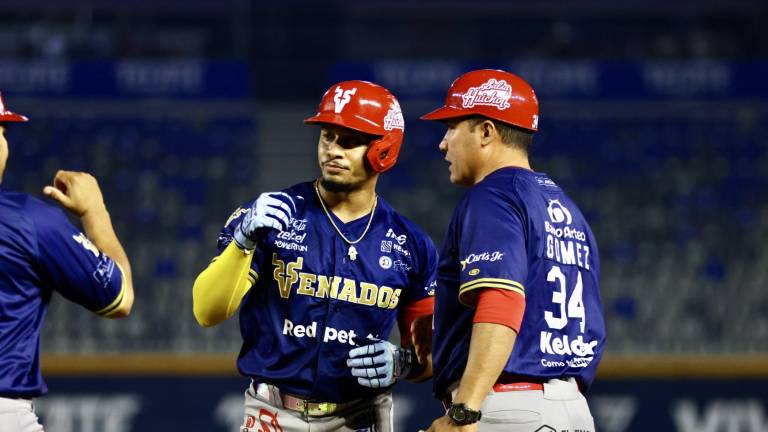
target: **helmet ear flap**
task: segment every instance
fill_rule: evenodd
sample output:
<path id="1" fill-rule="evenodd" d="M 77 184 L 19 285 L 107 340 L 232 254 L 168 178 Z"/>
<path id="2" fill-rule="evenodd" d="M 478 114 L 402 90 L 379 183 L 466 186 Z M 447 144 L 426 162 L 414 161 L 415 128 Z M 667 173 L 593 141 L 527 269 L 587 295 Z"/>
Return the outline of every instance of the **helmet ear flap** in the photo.
<path id="1" fill-rule="evenodd" d="M 392 131 L 380 139 L 372 141 L 366 154 L 367 159 L 374 172 L 381 173 L 391 168 L 396 163 L 404 134 Z"/>

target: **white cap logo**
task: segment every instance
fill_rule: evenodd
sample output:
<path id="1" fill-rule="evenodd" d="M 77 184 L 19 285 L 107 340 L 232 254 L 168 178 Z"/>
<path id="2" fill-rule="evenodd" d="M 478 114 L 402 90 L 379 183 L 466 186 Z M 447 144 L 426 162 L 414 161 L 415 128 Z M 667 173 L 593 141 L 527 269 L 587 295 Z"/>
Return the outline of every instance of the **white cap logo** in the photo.
<path id="1" fill-rule="evenodd" d="M 547 210 L 550 218 L 554 223 L 561 223 L 565 222 L 567 226 L 570 225 L 572 221 L 572 216 L 569 210 L 558 201 L 560 200 L 550 200 Z"/>
<path id="2" fill-rule="evenodd" d="M 462 108 L 471 108 L 479 105 L 496 107 L 500 110 L 504 110 L 510 107 L 509 101 L 512 95 L 512 87 L 504 80 L 497 80 L 492 78 L 478 87 L 470 87 L 462 97 Z"/>

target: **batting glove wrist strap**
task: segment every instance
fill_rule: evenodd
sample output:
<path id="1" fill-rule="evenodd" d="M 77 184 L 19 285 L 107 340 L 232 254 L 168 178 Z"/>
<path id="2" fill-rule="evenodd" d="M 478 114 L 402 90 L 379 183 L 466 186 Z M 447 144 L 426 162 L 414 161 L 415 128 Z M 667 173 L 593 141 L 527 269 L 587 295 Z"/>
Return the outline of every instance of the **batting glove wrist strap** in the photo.
<path id="1" fill-rule="evenodd" d="M 410 356 L 405 354 L 406 350 L 402 349 L 387 341 L 377 341 L 377 342 L 350 350 L 347 364 L 352 375 L 358 378 L 358 383 L 363 386 L 373 388 L 387 387 L 393 385 L 398 377 L 407 375 L 414 360 L 409 360 Z"/>
<path id="2" fill-rule="evenodd" d="M 398 349 L 401 366 L 399 373 L 395 376 L 398 378 L 402 377 L 406 379 L 411 379 L 417 377 L 423 373 L 427 366 L 419 363 L 414 346 L 409 346 L 407 347 Z"/>
<path id="3" fill-rule="evenodd" d="M 293 215 L 296 211 L 295 203 L 292 197 L 282 192 L 270 192 L 261 194 L 248 210 L 242 220 L 234 231 L 234 238 L 236 242 L 242 249 L 249 250 L 255 249 L 258 240 L 265 237 L 271 229 L 280 232 L 289 229 Z"/>
<path id="4" fill-rule="evenodd" d="M 241 227 L 242 224 L 236 227 L 234 234 L 234 240 L 238 247 L 244 250 L 251 251 L 255 249 L 256 245 L 256 241 L 249 238 L 243 233 Z"/>

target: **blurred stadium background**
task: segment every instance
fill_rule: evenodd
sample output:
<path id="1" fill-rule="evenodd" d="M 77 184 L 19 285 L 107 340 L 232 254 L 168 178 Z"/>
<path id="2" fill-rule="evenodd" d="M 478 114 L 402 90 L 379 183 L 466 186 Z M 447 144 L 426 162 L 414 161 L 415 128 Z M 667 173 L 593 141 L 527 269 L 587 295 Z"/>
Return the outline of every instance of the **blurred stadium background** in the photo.
<path id="1" fill-rule="evenodd" d="M 92 1 L 8 0 L 0 1 L 0 86 L 10 106 L 33 121 L 9 128 L 10 158 L 4 186 L 38 195 L 59 168 L 92 171 L 100 181 L 111 213 L 134 267 L 137 301 L 129 320 L 106 323 L 57 297 L 53 299 L 43 332 L 44 368 L 51 390 L 37 409 L 51 432 L 114 432 L 170 430 L 233 431 L 242 419 L 242 392 L 248 383 L 233 370 L 240 339 L 236 319 L 210 330 L 197 327 L 191 312 L 191 285 L 213 255 L 217 232 L 232 210 L 252 195 L 315 177 L 316 130 L 302 125 L 329 84 L 342 79 L 370 79 L 391 89 L 401 100 L 406 118 L 406 139 L 398 166 L 380 179 L 380 194 L 427 230 L 438 245 L 462 190 L 450 186 L 438 146 L 443 129 L 416 119 L 440 102 L 453 77 L 477 67 L 498 67 L 517 73 L 533 83 L 542 104 L 541 121 L 532 154 L 535 169 L 548 173 L 575 198 L 592 223 L 601 248 L 603 299 L 609 334 L 608 352 L 589 397 L 600 431 L 694 431 L 753 432 L 768 430 L 768 95 L 768 5 L 763 1 L 602 1 L 383 1 L 281 2 L 177 0 Z M 430 385 L 397 387 L 397 430 L 418 430 L 441 411 L 430 395 Z"/>

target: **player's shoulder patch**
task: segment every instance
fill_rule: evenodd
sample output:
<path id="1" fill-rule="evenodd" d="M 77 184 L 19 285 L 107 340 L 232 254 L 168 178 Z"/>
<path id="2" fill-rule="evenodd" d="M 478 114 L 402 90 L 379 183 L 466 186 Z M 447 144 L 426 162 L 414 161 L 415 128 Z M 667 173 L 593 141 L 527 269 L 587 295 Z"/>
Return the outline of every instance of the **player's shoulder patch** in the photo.
<path id="1" fill-rule="evenodd" d="M 229 217 L 225 223 L 224 226 L 226 227 L 230 225 L 233 221 L 246 213 L 251 209 L 248 208 L 238 207 Z"/>
<path id="2" fill-rule="evenodd" d="M 546 188 L 552 189 L 559 190 L 560 188 L 554 181 L 544 174 L 537 173 L 534 177 L 536 184 L 541 187 Z"/>

